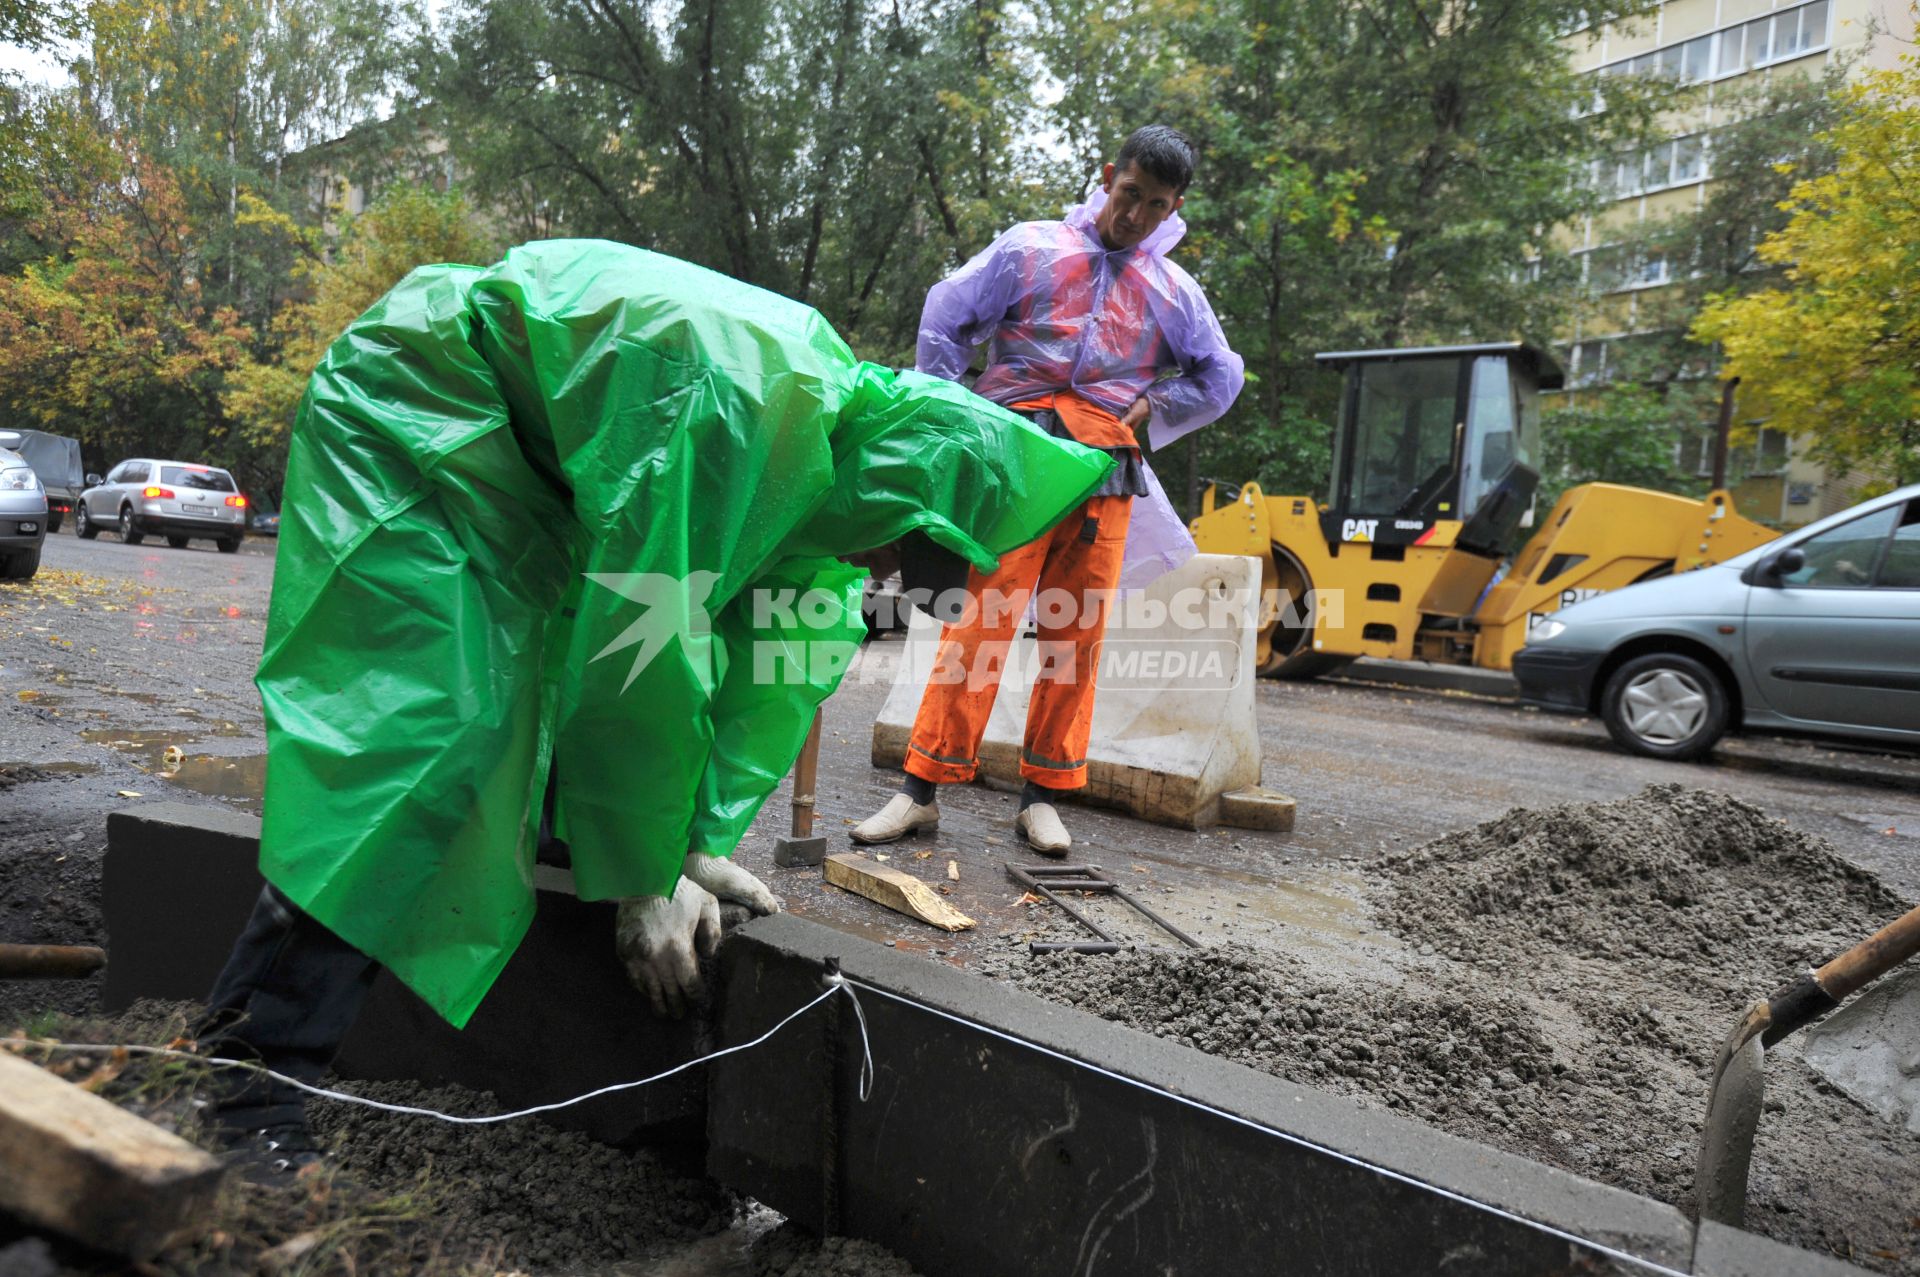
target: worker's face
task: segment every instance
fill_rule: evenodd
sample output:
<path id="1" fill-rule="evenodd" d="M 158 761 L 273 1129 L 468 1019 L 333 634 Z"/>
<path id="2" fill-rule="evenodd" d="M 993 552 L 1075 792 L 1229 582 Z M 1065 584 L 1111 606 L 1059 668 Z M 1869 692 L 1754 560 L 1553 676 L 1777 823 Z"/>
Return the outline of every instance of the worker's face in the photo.
<path id="1" fill-rule="evenodd" d="M 1116 251 L 1135 247 L 1149 236 L 1183 204 L 1183 197 L 1173 186 L 1162 183 L 1130 161 L 1126 168 L 1117 171 L 1110 162 L 1103 169 L 1102 187 L 1109 199 L 1096 217 L 1096 229 L 1106 247 Z"/>

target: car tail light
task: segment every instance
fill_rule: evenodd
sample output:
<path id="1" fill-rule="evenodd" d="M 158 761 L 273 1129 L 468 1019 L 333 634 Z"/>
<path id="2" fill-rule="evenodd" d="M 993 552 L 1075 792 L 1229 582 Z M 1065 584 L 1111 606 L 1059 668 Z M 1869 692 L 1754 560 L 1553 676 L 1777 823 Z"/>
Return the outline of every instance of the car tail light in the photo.
<path id="1" fill-rule="evenodd" d="M 248 504 L 246 498 L 240 495 L 229 496 L 224 500 L 227 506 L 238 508 L 244 508 Z"/>
<path id="2" fill-rule="evenodd" d="M 143 496 L 147 498 L 174 499 L 176 494 L 170 489 L 157 486 L 149 486 L 143 489 Z"/>

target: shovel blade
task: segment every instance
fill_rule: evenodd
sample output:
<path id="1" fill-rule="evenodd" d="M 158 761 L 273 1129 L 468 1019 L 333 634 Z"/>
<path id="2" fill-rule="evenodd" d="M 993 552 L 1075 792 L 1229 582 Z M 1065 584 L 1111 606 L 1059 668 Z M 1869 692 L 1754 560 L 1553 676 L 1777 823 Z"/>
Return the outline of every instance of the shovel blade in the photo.
<path id="1" fill-rule="evenodd" d="M 1757 1035 L 1730 1056 L 1712 1085 L 1697 1163 L 1695 1186 L 1700 1218 L 1737 1228 L 1742 1226 L 1752 1152 L 1764 1099 L 1764 1049 Z"/>

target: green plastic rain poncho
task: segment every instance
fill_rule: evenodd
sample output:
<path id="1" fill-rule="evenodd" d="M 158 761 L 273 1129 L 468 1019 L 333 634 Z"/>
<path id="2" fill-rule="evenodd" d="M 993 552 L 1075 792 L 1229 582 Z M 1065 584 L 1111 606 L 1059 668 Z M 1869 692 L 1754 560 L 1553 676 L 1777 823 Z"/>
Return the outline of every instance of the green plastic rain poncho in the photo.
<path id="1" fill-rule="evenodd" d="M 550 764 L 557 775 L 556 829 L 571 845 L 578 893 L 588 899 L 670 894 L 688 850 L 727 855 L 800 751 L 814 708 L 833 690 L 862 630 L 860 572 L 833 559 L 919 530 L 984 570 L 1072 510 L 1111 467 L 1104 455 L 1060 442 L 950 382 L 862 363 L 810 308 L 665 256 L 599 241 L 552 241 L 517 248 L 492 269 L 440 266 L 417 269 L 339 337 L 313 376 L 292 435 L 275 588 L 260 675 L 270 749 L 261 866 L 269 879 L 338 935 L 387 966 L 455 1025 L 464 1024 L 522 938 L 535 906 L 530 867 Z"/>

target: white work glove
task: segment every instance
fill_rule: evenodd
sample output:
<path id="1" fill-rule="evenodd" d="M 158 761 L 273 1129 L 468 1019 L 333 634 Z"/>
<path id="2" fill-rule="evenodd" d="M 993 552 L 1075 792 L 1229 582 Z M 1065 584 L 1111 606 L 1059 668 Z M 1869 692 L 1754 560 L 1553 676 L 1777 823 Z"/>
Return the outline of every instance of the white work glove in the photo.
<path id="1" fill-rule="evenodd" d="M 732 859 L 695 852 L 688 855 L 683 865 L 683 875 L 720 899 L 743 905 L 759 916 L 780 912 L 780 904 L 767 887 L 754 876 L 734 863 Z"/>
<path id="2" fill-rule="evenodd" d="M 678 1019 L 703 995 L 698 958 L 712 955 L 721 935 L 717 896 L 741 904 L 762 915 L 779 911 L 779 903 L 758 879 L 726 859 L 692 852 L 683 865 L 683 874 L 671 897 L 639 897 L 620 900 L 616 917 L 616 950 L 633 983 L 648 996 L 656 1015 Z"/>

